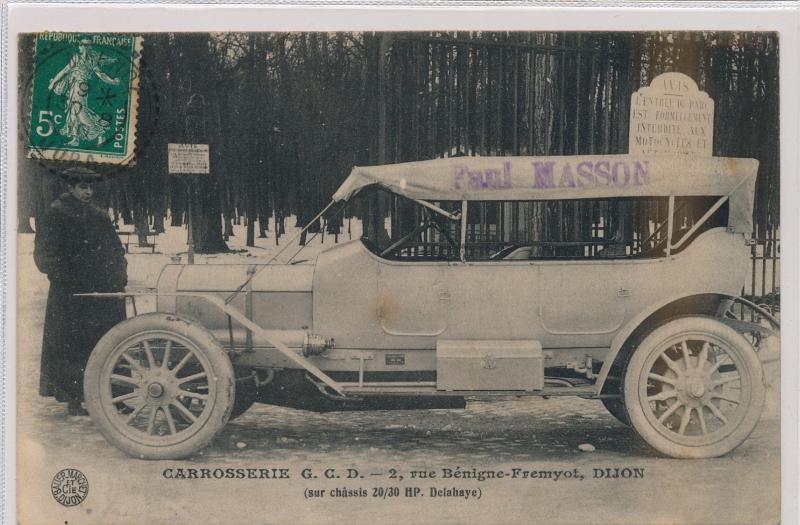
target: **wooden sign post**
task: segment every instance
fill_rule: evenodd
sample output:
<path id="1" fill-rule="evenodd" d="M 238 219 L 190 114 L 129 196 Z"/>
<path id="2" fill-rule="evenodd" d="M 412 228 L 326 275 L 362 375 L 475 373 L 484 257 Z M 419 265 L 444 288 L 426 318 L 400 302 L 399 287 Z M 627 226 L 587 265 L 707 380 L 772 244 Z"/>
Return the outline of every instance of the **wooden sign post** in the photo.
<path id="1" fill-rule="evenodd" d="M 184 144 L 168 143 L 168 168 L 169 174 L 182 175 L 181 179 L 187 185 L 187 256 L 189 264 L 194 264 L 194 238 L 192 230 L 192 202 L 194 195 L 193 181 L 188 175 L 210 175 L 210 169 L 209 144 Z"/>

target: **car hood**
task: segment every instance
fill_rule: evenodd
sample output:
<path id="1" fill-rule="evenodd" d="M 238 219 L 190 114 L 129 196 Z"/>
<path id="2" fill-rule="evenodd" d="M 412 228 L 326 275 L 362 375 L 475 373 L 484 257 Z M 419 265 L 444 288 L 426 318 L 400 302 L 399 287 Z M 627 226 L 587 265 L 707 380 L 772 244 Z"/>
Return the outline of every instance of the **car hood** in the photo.
<path id="1" fill-rule="evenodd" d="M 207 265 L 166 265 L 158 280 L 158 291 L 163 292 L 173 292 L 190 291 L 217 292 L 234 291 L 248 279 L 248 270 L 255 270 L 256 273 L 252 281 L 252 290 L 258 292 L 311 292 L 315 266 L 310 264 L 296 265 L 284 265 L 211 264 Z"/>

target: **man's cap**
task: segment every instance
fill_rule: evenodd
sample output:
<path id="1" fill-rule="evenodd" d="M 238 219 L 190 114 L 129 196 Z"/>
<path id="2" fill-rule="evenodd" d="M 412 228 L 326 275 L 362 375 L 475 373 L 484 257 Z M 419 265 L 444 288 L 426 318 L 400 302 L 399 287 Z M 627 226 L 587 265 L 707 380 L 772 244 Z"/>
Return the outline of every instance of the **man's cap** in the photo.
<path id="1" fill-rule="evenodd" d="M 75 167 L 61 171 L 61 178 L 69 184 L 74 184 L 82 182 L 93 183 L 101 181 L 103 177 L 91 169 L 82 167 Z"/>

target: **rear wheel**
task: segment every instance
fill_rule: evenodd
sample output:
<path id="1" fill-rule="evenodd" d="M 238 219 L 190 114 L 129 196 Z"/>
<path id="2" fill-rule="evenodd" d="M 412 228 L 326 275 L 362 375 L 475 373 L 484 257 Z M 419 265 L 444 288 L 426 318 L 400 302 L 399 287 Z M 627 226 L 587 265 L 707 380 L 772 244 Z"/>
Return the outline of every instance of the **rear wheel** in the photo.
<path id="1" fill-rule="evenodd" d="M 212 335 L 202 327 L 172 315 L 148 314 L 130 319 L 114 327 L 99 341 L 88 362 L 84 381 L 87 409 L 100 430 L 109 442 L 132 456 L 144 459 L 178 459 L 194 454 L 207 445 L 228 420 L 235 395 L 235 384 L 233 370 L 229 359 Z"/>
<path id="2" fill-rule="evenodd" d="M 762 367 L 756 353 L 744 338 L 731 328 L 711 318 L 697 316 L 680 318 L 661 326 L 644 339 L 635 351 L 627 367 L 624 379 L 623 399 L 632 427 L 654 448 L 667 455 L 679 458 L 706 458 L 724 455 L 742 443 L 753 430 L 759 420 L 765 397 Z"/>

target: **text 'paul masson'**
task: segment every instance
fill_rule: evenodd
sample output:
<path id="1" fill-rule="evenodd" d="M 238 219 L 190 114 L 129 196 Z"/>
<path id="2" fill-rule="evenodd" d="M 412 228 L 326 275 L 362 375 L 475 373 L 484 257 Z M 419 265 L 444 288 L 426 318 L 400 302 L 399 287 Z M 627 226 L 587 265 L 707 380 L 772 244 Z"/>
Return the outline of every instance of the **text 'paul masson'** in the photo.
<path id="1" fill-rule="evenodd" d="M 610 161 L 606 160 L 596 161 L 587 160 L 579 162 L 563 161 L 532 161 L 526 171 L 518 170 L 513 173 L 513 182 L 511 161 L 504 161 L 498 168 L 471 169 L 465 166 L 456 166 L 453 175 L 453 190 L 493 190 L 527 187 L 538 189 L 573 188 L 589 188 L 603 186 L 625 187 L 630 186 L 643 186 L 649 184 L 649 161 L 627 160 Z M 528 181 L 518 180 L 524 171 Z"/>

